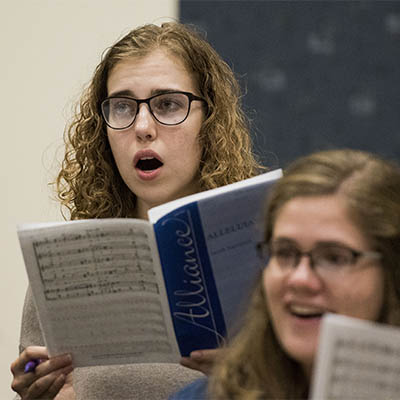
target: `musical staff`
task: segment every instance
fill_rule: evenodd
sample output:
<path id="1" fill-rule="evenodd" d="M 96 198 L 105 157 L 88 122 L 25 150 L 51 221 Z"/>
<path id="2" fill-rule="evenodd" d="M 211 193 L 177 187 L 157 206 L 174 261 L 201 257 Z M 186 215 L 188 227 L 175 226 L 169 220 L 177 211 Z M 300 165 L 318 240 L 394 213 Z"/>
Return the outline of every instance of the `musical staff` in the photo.
<path id="1" fill-rule="evenodd" d="M 385 398 L 392 398 L 392 393 L 400 393 L 400 383 L 398 378 L 400 371 L 400 366 L 398 361 L 400 353 L 400 345 L 395 346 L 370 340 L 358 338 L 348 339 L 342 338 L 337 340 L 334 346 L 336 350 L 333 360 L 331 375 L 329 379 L 328 396 L 329 399 L 340 399 L 352 397 L 357 393 L 357 398 Z"/>
<path id="2" fill-rule="evenodd" d="M 39 268 L 45 295 L 47 300 L 58 300 L 70 298 L 85 297 L 124 292 L 143 292 L 158 293 L 159 290 L 153 269 L 153 260 L 146 233 L 137 228 L 120 229 L 106 233 L 97 228 L 85 230 L 79 233 L 64 233 L 48 238 L 42 238 L 33 241 L 34 250 Z"/>

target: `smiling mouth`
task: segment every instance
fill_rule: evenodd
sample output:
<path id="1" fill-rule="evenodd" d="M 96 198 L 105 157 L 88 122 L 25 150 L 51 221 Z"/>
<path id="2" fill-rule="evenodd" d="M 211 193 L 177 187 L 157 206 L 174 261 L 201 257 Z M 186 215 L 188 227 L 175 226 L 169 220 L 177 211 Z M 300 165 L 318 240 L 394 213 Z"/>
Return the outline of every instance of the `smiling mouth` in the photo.
<path id="1" fill-rule="evenodd" d="M 142 171 L 152 171 L 157 169 L 163 166 L 162 162 L 156 158 L 152 157 L 141 158 L 137 163 L 135 167 Z"/>
<path id="2" fill-rule="evenodd" d="M 323 316 L 324 312 L 323 310 L 319 310 L 311 308 L 298 306 L 292 306 L 290 309 L 290 313 L 294 316 L 296 317 L 305 319 L 320 318 Z"/>
<path id="3" fill-rule="evenodd" d="M 297 317 L 297 318 L 308 319 L 317 318 L 321 318 L 323 315 L 323 313 L 309 314 L 301 314 L 293 313 L 291 314 Z"/>

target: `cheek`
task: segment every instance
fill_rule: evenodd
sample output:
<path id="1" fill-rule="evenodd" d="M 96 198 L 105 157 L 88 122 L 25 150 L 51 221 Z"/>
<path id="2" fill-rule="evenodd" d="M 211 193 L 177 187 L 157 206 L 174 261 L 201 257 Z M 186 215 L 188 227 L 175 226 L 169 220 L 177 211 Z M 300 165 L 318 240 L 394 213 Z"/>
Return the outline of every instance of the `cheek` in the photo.
<path id="1" fill-rule="evenodd" d="M 111 135 L 108 131 L 108 141 L 113 155 L 115 160 L 122 159 L 126 153 L 127 154 L 128 154 L 127 149 L 129 148 L 130 144 L 129 139 L 129 135 L 115 135 L 115 133 L 111 133 Z"/>
<path id="2" fill-rule="evenodd" d="M 200 132 L 202 125 L 202 119 L 200 116 L 196 116 L 191 119 L 186 121 L 187 124 L 178 125 L 179 129 L 176 130 L 168 139 L 171 147 L 173 147 L 176 152 L 182 153 L 184 151 L 188 154 L 195 155 L 199 155 L 201 146 L 200 141 Z"/>
<path id="3" fill-rule="evenodd" d="M 359 277 L 355 277 L 347 282 L 347 284 L 341 290 L 338 288 L 336 297 L 339 303 L 338 312 L 353 317 L 374 321 L 379 319 L 383 307 L 385 294 L 383 270 L 380 268 L 364 271 L 366 275 Z"/>
<path id="4" fill-rule="evenodd" d="M 275 274 L 272 267 L 266 267 L 263 272 L 262 278 L 263 280 L 263 287 L 265 294 L 266 304 L 267 310 L 268 308 L 270 314 L 273 319 L 277 311 L 278 305 L 280 301 L 282 283 L 280 278 Z"/>
<path id="5" fill-rule="evenodd" d="M 194 166 L 197 170 L 201 157 L 201 147 L 197 136 L 181 136 L 176 135 L 170 142 L 165 144 L 169 150 L 168 152 L 170 156 L 175 162 L 183 167 L 187 167 Z"/>
<path id="6" fill-rule="evenodd" d="M 191 154 L 199 152 L 200 145 L 199 140 L 199 136 L 195 134 L 183 131 L 185 132 L 180 132 L 174 135 L 171 135 L 167 140 L 166 145 L 174 149 L 175 152 L 180 152 L 184 151 Z"/>

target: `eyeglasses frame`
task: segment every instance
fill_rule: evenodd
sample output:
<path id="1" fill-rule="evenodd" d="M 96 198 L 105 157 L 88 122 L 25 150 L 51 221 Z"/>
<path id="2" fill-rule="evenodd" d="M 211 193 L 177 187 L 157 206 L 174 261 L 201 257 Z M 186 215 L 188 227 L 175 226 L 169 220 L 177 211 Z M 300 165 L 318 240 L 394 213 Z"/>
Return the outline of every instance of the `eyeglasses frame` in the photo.
<path id="1" fill-rule="evenodd" d="M 342 247 L 350 251 L 352 254 L 354 260 L 351 265 L 355 265 L 360 258 L 363 257 L 374 259 L 382 259 L 382 254 L 376 251 L 359 251 L 354 249 L 347 246 L 342 245 Z M 296 248 L 297 252 L 294 265 L 289 267 L 293 270 L 297 268 L 303 256 L 307 256 L 309 258 L 309 262 L 311 269 L 315 271 L 315 264 L 312 253 L 318 248 L 314 248 L 309 251 L 302 251 L 296 247 L 292 246 Z M 268 259 L 272 258 L 273 256 L 270 249 L 270 243 L 262 241 L 256 244 L 256 249 L 260 259 L 266 260 L 265 252 L 268 254 Z"/>
<path id="2" fill-rule="evenodd" d="M 150 113 L 155 120 L 162 125 L 169 126 L 175 126 L 180 124 L 184 122 L 188 117 L 190 113 L 191 107 L 191 103 L 194 101 L 201 101 L 208 105 L 205 99 L 201 97 L 197 96 L 192 93 L 184 91 L 169 91 L 156 94 L 148 98 L 144 99 L 138 99 L 128 96 L 110 96 L 104 99 L 100 104 L 101 114 L 103 119 L 107 126 L 114 130 L 123 130 L 127 129 L 133 125 L 139 112 L 140 104 L 144 103 L 147 104 Z M 187 96 L 189 100 L 188 109 L 187 113 L 184 119 L 177 123 L 169 124 L 161 122 L 155 115 L 150 105 L 150 101 L 154 98 L 162 95 L 166 95 L 168 94 L 182 94 Z M 104 114 L 103 105 L 106 101 L 114 98 L 121 99 L 127 99 L 136 101 L 137 107 L 136 113 L 131 123 L 125 127 L 121 128 L 114 128 L 108 123 L 106 118 Z"/>

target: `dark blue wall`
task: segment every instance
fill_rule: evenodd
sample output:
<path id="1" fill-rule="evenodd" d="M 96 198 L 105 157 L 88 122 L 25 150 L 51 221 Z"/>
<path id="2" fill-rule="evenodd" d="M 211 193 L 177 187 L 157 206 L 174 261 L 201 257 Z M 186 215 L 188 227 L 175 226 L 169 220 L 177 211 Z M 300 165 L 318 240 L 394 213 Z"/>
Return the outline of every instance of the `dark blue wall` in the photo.
<path id="1" fill-rule="evenodd" d="M 207 33 L 207 38 L 234 70 L 247 94 L 244 98 L 245 110 L 251 119 L 256 151 L 261 155 L 264 164 L 271 166 L 284 166 L 295 157 L 315 150 L 336 147 L 349 147 L 369 150 L 400 161 L 400 1 L 230 1 L 180 0 L 180 21 L 187 23 L 193 23 Z"/>

